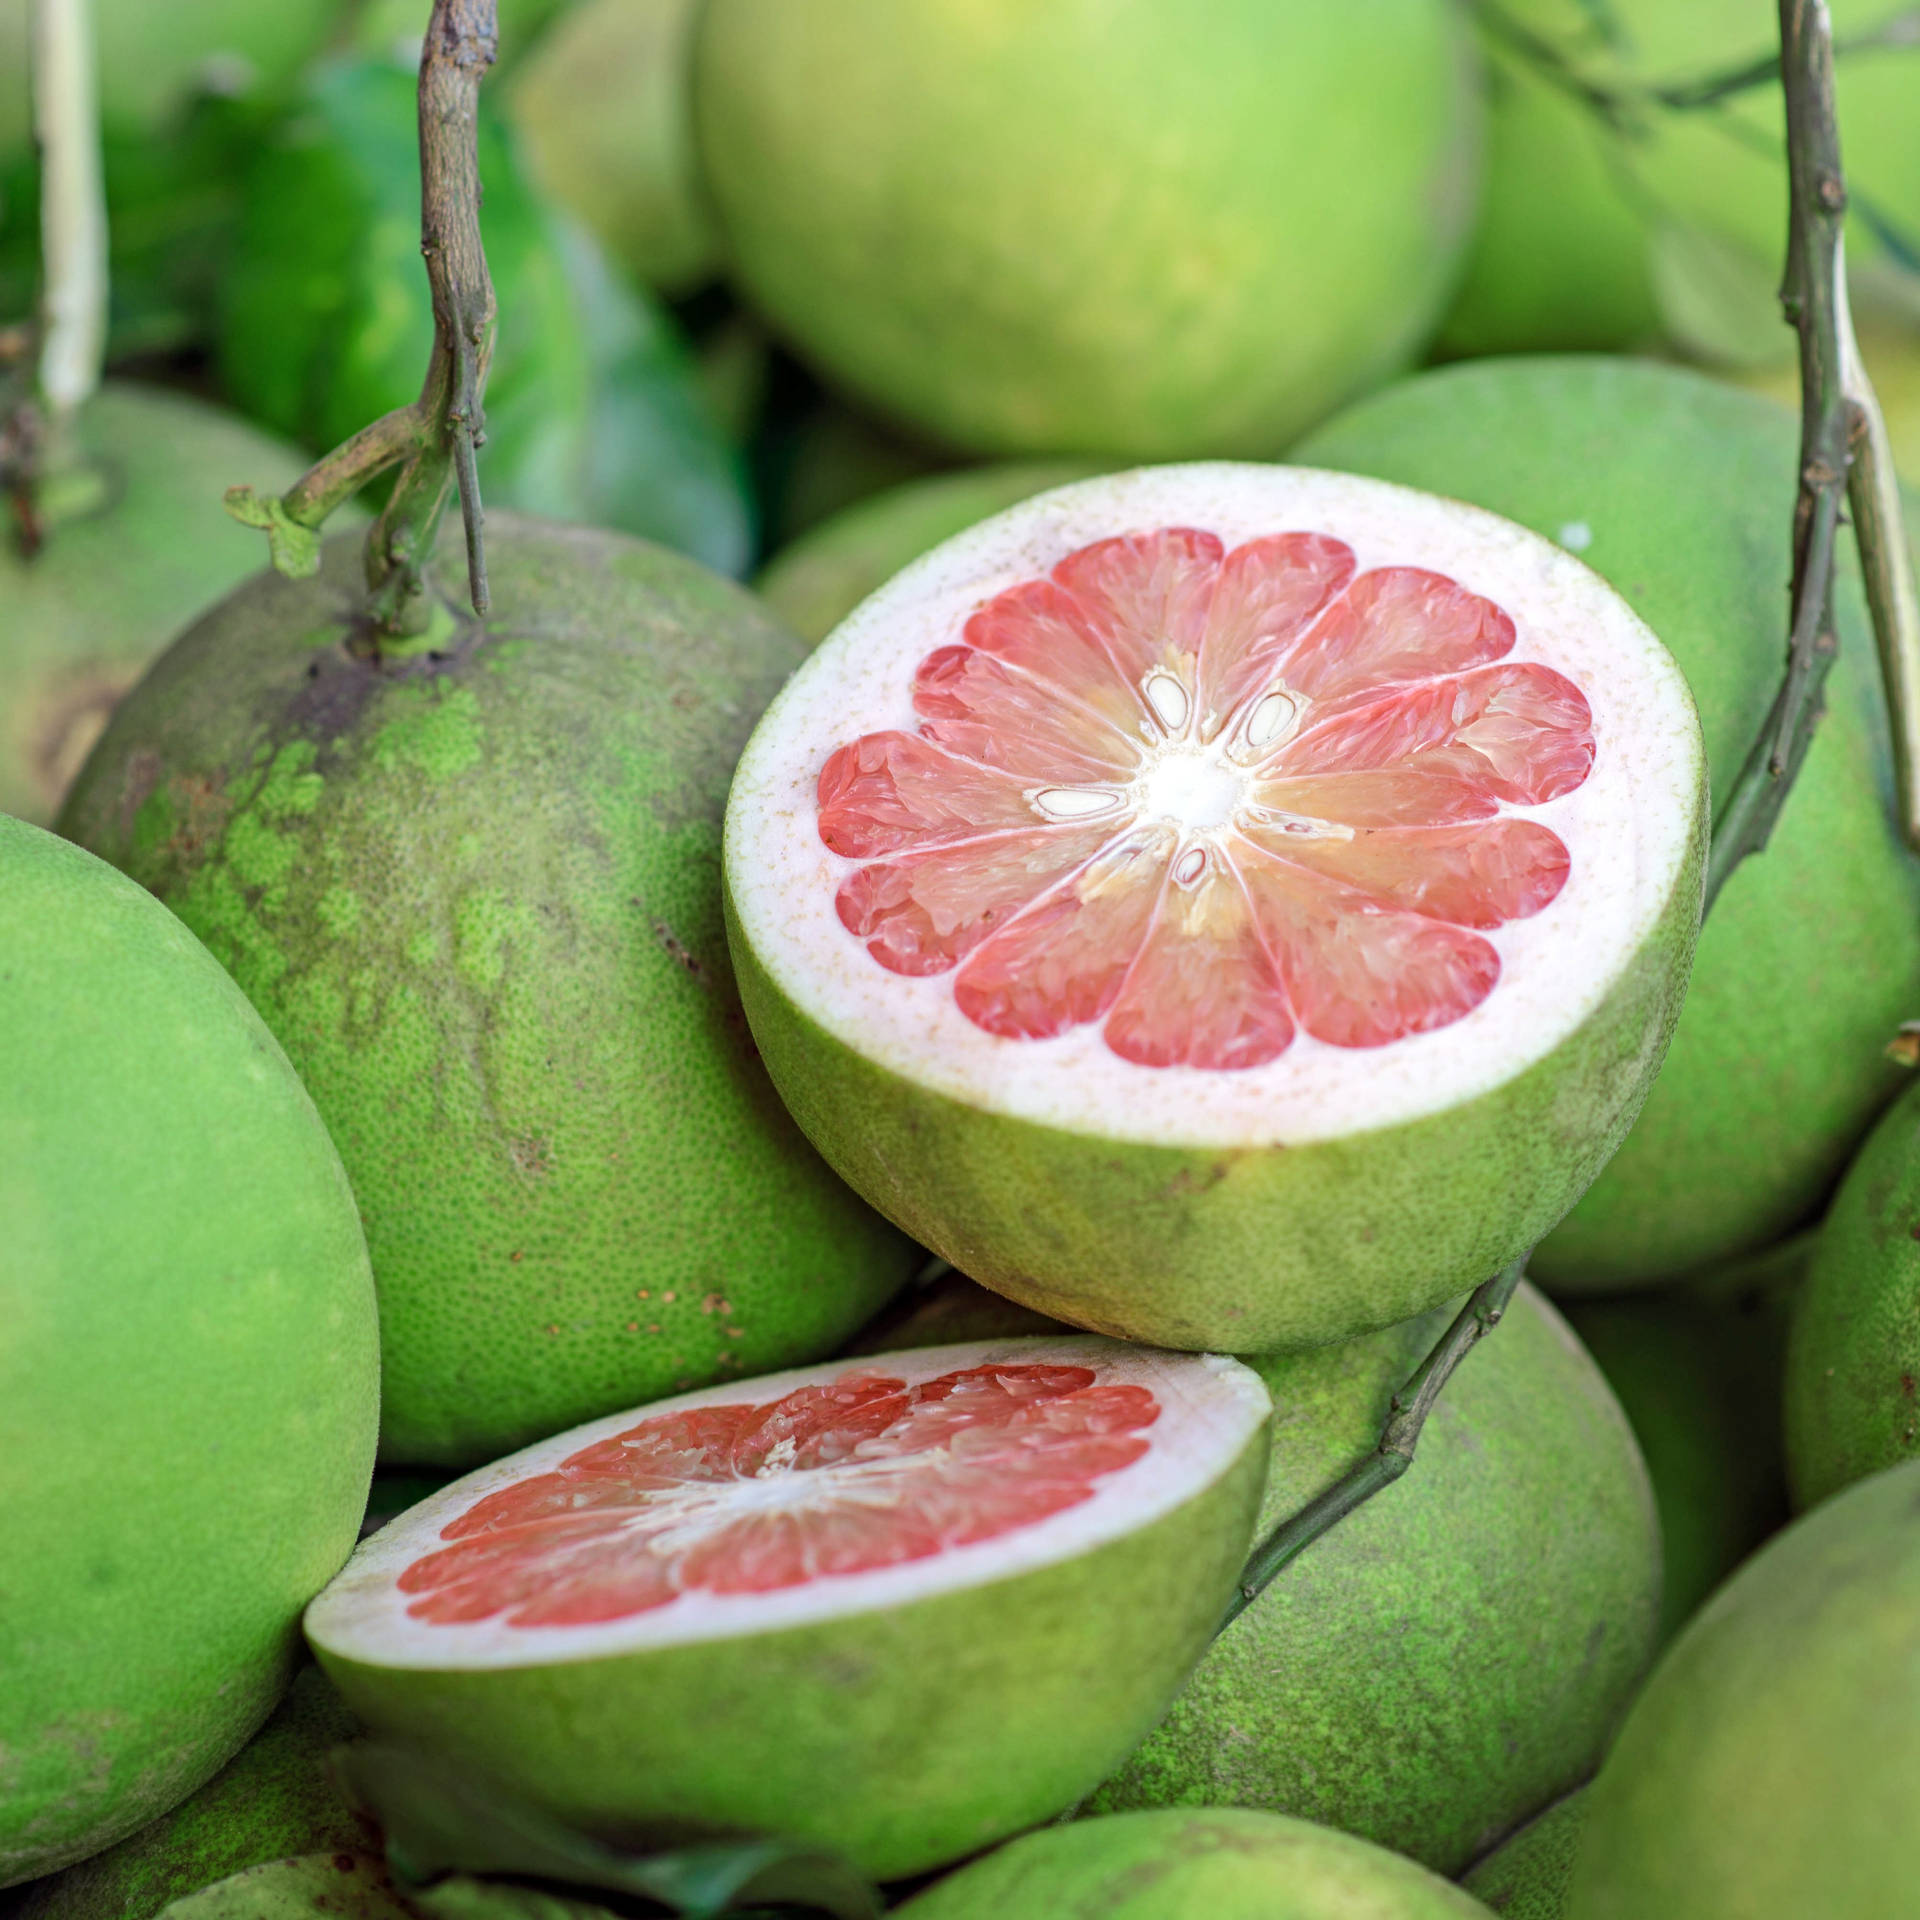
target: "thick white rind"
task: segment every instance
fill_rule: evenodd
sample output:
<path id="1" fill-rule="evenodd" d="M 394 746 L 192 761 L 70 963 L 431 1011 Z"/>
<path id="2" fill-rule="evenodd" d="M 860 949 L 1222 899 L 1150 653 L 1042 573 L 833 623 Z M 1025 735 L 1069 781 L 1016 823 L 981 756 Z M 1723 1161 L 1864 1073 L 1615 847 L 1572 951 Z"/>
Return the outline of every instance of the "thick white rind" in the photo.
<path id="1" fill-rule="evenodd" d="M 1418 1119 L 1480 1097 L 1549 1055 L 1592 1014 L 1659 922 L 1683 867 L 1705 773 L 1697 718 L 1682 674 L 1656 638 L 1602 579 L 1551 542 L 1482 510 L 1370 479 L 1306 469 L 1207 463 L 1146 469 L 1073 484 L 1020 504 L 933 550 L 861 604 L 798 672 L 762 719 L 736 772 L 726 825 L 726 873 L 741 932 L 782 994 L 839 1042 L 905 1079 L 984 1110 L 1121 1141 L 1189 1147 L 1297 1145 Z M 1135 1066 L 1110 1052 L 1095 1024 L 1043 1042 L 986 1035 L 954 1006 L 951 973 L 912 980 L 883 970 L 836 918 L 833 895 L 855 863 L 831 854 L 819 841 L 815 792 L 819 769 L 832 749 L 869 731 L 913 728 L 911 677 L 926 652 L 954 640 L 979 604 L 1093 540 L 1170 525 L 1205 527 L 1231 546 L 1274 531 L 1323 531 L 1349 542 L 1361 567 L 1426 566 L 1499 603 L 1516 621 L 1515 661 L 1542 661 L 1577 682 L 1592 708 L 1598 754 L 1588 781 L 1560 801 L 1510 812 L 1549 824 L 1573 853 L 1569 881 L 1546 911 L 1491 932 L 1503 974 L 1485 1003 L 1451 1026 L 1374 1049 L 1339 1049 L 1303 1035 L 1269 1066 L 1235 1073 Z"/>
<path id="2" fill-rule="evenodd" d="M 1015 1576 L 1070 1559 L 1152 1524 L 1212 1486 L 1233 1465 L 1271 1412 L 1271 1398 L 1256 1372 L 1229 1357 L 1164 1352 L 1088 1335 L 977 1342 L 852 1359 L 704 1389 L 602 1419 L 539 1443 L 443 1488 L 372 1535 L 307 1610 L 304 1629 L 316 1648 L 365 1665 L 414 1670 L 468 1671 L 531 1667 L 752 1635 L 893 1607 Z M 1140 1461 L 1095 1483 L 1091 1499 L 1030 1526 L 905 1565 L 855 1575 L 826 1577 L 774 1594 L 693 1595 L 609 1626 L 513 1629 L 496 1620 L 447 1627 L 410 1619 L 395 1581 L 408 1565 L 441 1546 L 440 1529 L 502 1486 L 554 1469 L 569 1455 L 665 1412 L 722 1404 L 764 1404 L 797 1387 L 856 1373 L 880 1372 L 913 1384 L 957 1369 L 995 1363 L 1075 1363 L 1095 1369 L 1102 1383 L 1139 1383 L 1154 1392 L 1162 1412 L 1144 1434 L 1152 1444 Z"/>

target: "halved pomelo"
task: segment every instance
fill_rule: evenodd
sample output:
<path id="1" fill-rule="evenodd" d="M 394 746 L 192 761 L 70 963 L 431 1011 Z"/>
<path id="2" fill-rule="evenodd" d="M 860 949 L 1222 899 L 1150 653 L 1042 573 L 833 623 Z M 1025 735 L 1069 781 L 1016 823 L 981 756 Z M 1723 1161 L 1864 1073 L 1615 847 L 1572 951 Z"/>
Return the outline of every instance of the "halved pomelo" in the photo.
<path id="1" fill-rule="evenodd" d="M 963 1855 L 1071 1805 L 1118 1763 L 1164 1710 L 1210 1638 L 1248 1549 L 1265 1473 L 1269 1396 L 1255 1373 L 1230 1359 L 1138 1350 L 1095 1337 L 972 1343 L 830 1364 L 691 1394 L 575 1429 L 455 1483 L 372 1536 L 307 1613 L 307 1636 L 348 1702 L 373 1728 L 420 1742 L 591 1828 L 663 1822 L 783 1833 L 835 1847 L 880 1878 L 917 1871 Z"/>
<path id="2" fill-rule="evenodd" d="M 852 1186 L 974 1278 L 1063 1319 L 1162 1345 L 1259 1351 L 1342 1339 L 1454 1297 L 1539 1239 L 1584 1190 L 1637 1113 L 1676 1017 L 1697 930 L 1706 817 L 1702 743 L 1686 684 L 1658 641 L 1604 582 L 1547 540 L 1469 506 L 1346 475 L 1220 463 L 1107 475 L 1034 498 L 945 543 L 862 603 L 796 674 L 752 737 L 734 780 L 725 835 L 729 930 L 745 1008 L 772 1076 L 803 1127 Z"/>

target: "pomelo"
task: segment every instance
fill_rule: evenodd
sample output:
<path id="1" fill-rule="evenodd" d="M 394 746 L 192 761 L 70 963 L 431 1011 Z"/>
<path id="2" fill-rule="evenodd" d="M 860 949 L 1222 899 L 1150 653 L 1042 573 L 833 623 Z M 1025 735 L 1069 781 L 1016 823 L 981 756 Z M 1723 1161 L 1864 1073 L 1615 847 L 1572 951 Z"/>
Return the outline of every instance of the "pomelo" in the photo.
<path id="1" fill-rule="evenodd" d="M 1469 1356 L 1428 1419 L 1413 1469 L 1310 1546 L 1216 1639 L 1164 1721 L 1088 1804 L 1102 1812 L 1161 1806 L 1250 1806 L 1327 1823 L 1451 1873 L 1592 1773 L 1654 1649 L 1660 1578 L 1658 1527 L 1645 1469 L 1619 1406 L 1593 1362 L 1544 1298 L 1523 1285 L 1497 1333 Z M 1275 1398 L 1275 1439 L 1260 1533 L 1290 1516 L 1373 1450 L 1397 1392 L 1446 1327 L 1443 1312 L 1338 1348 L 1251 1361 Z"/>
<path id="2" fill-rule="evenodd" d="M 1915 1087 L 1884 1116 L 1848 1172 L 1819 1235 L 1806 1280 L 1794 1305 L 1785 1379 L 1785 1434 L 1788 1474 L 1796 1506 L 1809 1507 L 1856 1480 L 1920 1454 L 1920 1087 Z"/>
<path id="3" fill-rule="evenodd" d="M 39 828 L 0 816 L 0 1454 L 0 1506 L 8 1528 L 0 1628 L 0 1886 L 56 1869 L 118 1841 L 200 1787 L 263 1721 L 292 1673 L 299 1610 L 346 1558 L 366 1495 L 376 1427 L 376 1323 L 366 1252 L 340 1161 L 286 1058 L 231 981 L 173 917 L 119 874 Z"/>
<path id="4" fill-rule="evenodd" d="M 1314 419 L 1406 364 L 1424 343 L 1449 292 L 1476 194 L 1478 117 L 1467 33 L 1445 0 L 1380 0 L 1362 12 L 1297 0 L 1217 0 L 1203 20 L 1151 0 L 842 0 L 831 9 L 794 8 L 783 0 L 708 0 L 695 41 L 696 138 L 732 274 L 801 354 L 864 401 L 953 445 L 988 455 L 1078 453 L 1127 459 L 1274 454 Z"/>
<path id="5" fill-rule="evenodd" d="M 683 558 L 635 539 L 493 515 L 487 519 L 493 610 L 484 623 L 449 601 L 428 641 L 376 659 L 363 646 L 359 542 L 332 540 L 316 579 L 259 575 L 183 635 L 115 718 L 76 788 L 62 824 L 166 899 L 227 965 L 290 1051 L 338 1141 L 363 1212 L 381 1295 L 384 1453 L 390 1460 L 465 1464 L 636 1400 L 831 1352 L 906 1279 L 919 1256 L 837 1182 L 788 1119 L 754 1056 L 728 969 L 718 898 L 719 819 L 731 766 L 754 716 L 804 650 L 743 591 Z M 458 580 L 459 528 L 443 548 Z"/>
<path id="6" fill-rule="evenodd" d="M 1086 462 L 1054 461 L 1008 462 L 933 476 L 894 487 L 847 507 L 780 550 L 756 578 L 755 589 L 792 628 L 812 644 L 820 641 L 867 596 L 925 551 L 997 512 L 1045 490 L 1090 476 L 1095 469 Z"/>
<path id="7" fill-rule="evenodd" d="M 1474 1286 L 1549 1229 L 1589 1182 L 1636 1113 L 1676 1011 L 1696 925 L 1705 816 L 1698 728 L 1674 663 L 1604 583 L 1544 541 L 1462 505 L 1334 475 L 1221 464 L 1138 470 L 1041 494 L 940 546 L 866 601 L 792 678 L 747 745 L 729 801 L 726 856 L 730 942 L 757 1045 L 800 1124 L 857 1190 L 972 1278 L 1075 1325 L 1172 1346 L 1258 1351 L 1319 1344 L 1403 1319 Z"/>
<path id="8" fill-rule="evenodd" d="M 1611 124 L 1575 92 L 1581 82 L 1629 94 L 1736 73 L 1779 49 L 1778 11 L 1764 0 L 1612 0 L 1503 0 L 1498 15 L 1565 59 L 1568 72 L 1550 75 L 1495 26 L 1481 33 L 1489 59 L 1487 185 L 1464 282 L 1440 339 L 1455 354 L 1633 346 L 1659 333 L 1714 361 L 1792 360 L 1793 336 L 1781 323 L 1776 298 L 1785 238 L 1784 114 L 1777 80 L 1686 111 L 1636 98 L 1621 124 Z M 1891 222 L 1910 249 L 1920 191 L 1920 55 L 1911 44 L 1847 53 L 1846 40 L 1899 15 L 1899 0 L 1832 0 L 1838 109 L 1854 215 L 1847 229 L 1848 255 L 1860 263 L 1898 259 L 1881 226 Z"/>
<path id="9" fill-rule="evenodd" d="M 1840 660 L 1827 686 L 1827 711 L 1768 849 L 1737 870 L 1714 907 L 1672 1048 L 1645 1110 L 1619 1154 L 1535 1257 L 1530 1271 L 1555 1290 L 1602 1291 L 1640 1286 L 1766 1248 L 1818 1210 L 1856 1143 L 1900 1082 L 1884 1046 L 1920 999 L 1920 869 L 1893 822 L 1883 697 L 1850 551 L 1837 569 Z M 1700 709 L 1714 794 L 1724 798 L 1776 693 L 1783 666 L 1798 428 L 1782 409 L 1707 377 L 1644 361 L 1538 356 L 1429 372 L 1352 409 L 1305 442 L 1296 457 L 1469 499 L 1568 544 L 1621 591 L 1680 661 Z"/>
<path id="10" fill-rule="evenodd" d="M 586 1828 L 648 1822 L 769 1831 L 834 1847 L 876 1878 L 939 1866 L 1061 1810 L 1090 1788 L 1160 1713 L 1218 1622 L 1250 1542 L 1268 1448 L 1268 1395 L 1252 1371 L 1220 1357 L 1172 1355 L 1071 1336 L 929 1348 L 709 1389 L 561 1435 L 460 1481 L 374 1534 L 307 1614 L 308 1639 L 351 1706 L 373 1727 L 474 1769 Z"/>
<path id="11" fill-rule="evenodd" d="M 1911 1462 L 1855 1484 L 1779 1535 L 1721 1588 L 1668 1651 L 1629 1715 L 1589 1797 L 1567 1908 L 1567 1920 L 1750 1920 L 1753 1915 L 1892 1916 L 1912 1904 L 1914 1809 L 1920 1802 L 1920 1462 Z"/>
<path id="12" fill-rule="evenodd" d="M 1562 1920 L 1589 1789 L 1583 1786 L 1540 1814 L 1462 1876 L 1460 1884 L 1505 1920 Z"/>
<path id="13" fill-rule="evenodd" d="M 163 1910 L 162 1920 L 422 1920 L 425 1910 L 407 1901 L 395 1886 L 382 1861 L 371 1855 L 340 1852 L 311 1854 L 262 1863 L 176 1900 Z"/>
<path id="14" fill-rule="evenodd" d="M 1920 308 L 1899 314 L 1855 315 L 1860 350 L 1886 423 L 1898 473 L 1909 488 L 1920 488 Z M 1746 384 L 1797 410 L 1799 402 L 1799 372 L 1796 364 L 1748 376 Z"/>
<path id="15" fill-rule="evenodd" d="M 1068 1334 L 1072 1327 L 977 1285 L 956 1273 L 948 1272 L 930 1285 L 916 1285 L 903 1293 L 841 1351 L 849 1355 L 890 1352 L 971 1340 L 998 1339 L 1042 1333 Z"/>
<path id="16" fill-rule="evenodd" d="M 40 551 L 27 558 L 10 535 L 0 541 L 0 812 L 48 823 L 118 699 L 181 626 L 258 566 L 258 536 L 232 523 L 220 504 L 226 486 L 245 479 L 268 489 L 289 486 L 302 469 L 299 453 L 224 412 L 181 395 L 115 381 L 94 396 L 76 418 L 74 470 L 56 474 L 42 496 L 48 526 Z"/>
<path id="17" fill-rule="evenodd" d="M 1117 1920 L 1470 1920 L 1486 1911 L 1477 1901 L 1404 1859 L 1338 1832 L 1259 1812 L 1166 1812 L 1117 1816 L 1028 1835 L 959 1870 L 897 1910 L 913 1920 Z"/>
<path id="18" fill-rule="evenodd" d="M 327 1771 L 331 1749 L 356 1737 L 360 1730 L 318 1668 L 309 1666 L 297 1675 L 285 1699 L 250 1742 L 211 1780 L 169 1813 L 125 1840 L 27 1889 L 16 1920 L 150 1920 L 171 1902 L 237 1872 L 283 1857 L 315 1852 L 378 1851 L 378 1833 L 349 1808 Z"/>

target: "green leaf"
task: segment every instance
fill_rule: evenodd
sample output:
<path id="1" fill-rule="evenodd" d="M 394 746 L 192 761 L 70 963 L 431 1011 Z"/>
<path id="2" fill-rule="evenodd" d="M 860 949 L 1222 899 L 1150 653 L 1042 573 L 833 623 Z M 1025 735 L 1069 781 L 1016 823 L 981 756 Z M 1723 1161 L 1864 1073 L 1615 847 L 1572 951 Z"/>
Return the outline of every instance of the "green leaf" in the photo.
<path id="1" fill-rule="evenodd" d="M 368 1742 L 340 1750 L 334 1761 L 349 1791 L 383 1825 L 391 1869 L 417 1905 L 448 1920 L 591 1920 L 634 1913 L 633 1895 L 691 1920 L 715 1920 L 742 1907 L 782 1906 L 831 1915 L 833 1920 L 876 1920 L 882 1905 L 873 1887 L 837 1856 L 822 1849 L 766 1836 L 721 1833 L 684 1826 L 652 1828 L 615 1837 L 581 1832 L 497 1786 L 402 1746 Z M 613 1902 L 596 1906 L 594 1896 L 609 1894 Z"/>
<path id="2" fill-rule="evenodd" d="M 1707 227 L 1668 217 L 1654 227 L 1648 243 L 1648 263 L 1656 304 L 1667 333 L 1686 352 L 1711 363 L 1739 367 L 1758 367 L 1776 363 L 1791 355 L 1794 337 L 1782 318 L 1777 296 L 1778 263 L 1764 260 L 1739 241 Z"/>
<path id="3" fill-rule="evenodd" d="M 260 496 L 251 486 L 241 485 L 228 488 L 224 497 L 227 513 L 242 524 L 267 531 L 271 563 L 284 576 L 296 579 L 310 577 L 320 571 L 321 539 L 319 532 L 292 519 L 279 496 Z"/>

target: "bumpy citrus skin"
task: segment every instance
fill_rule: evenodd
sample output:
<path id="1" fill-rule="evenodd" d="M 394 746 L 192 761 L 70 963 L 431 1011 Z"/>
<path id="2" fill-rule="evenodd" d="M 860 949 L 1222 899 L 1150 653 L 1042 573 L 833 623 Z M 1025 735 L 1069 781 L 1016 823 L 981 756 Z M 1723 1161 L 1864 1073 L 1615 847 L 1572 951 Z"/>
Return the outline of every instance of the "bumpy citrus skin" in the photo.
<path id="1" fill-rule="evenodd" d="M 1745 862 L 1725 888 L 1702 935 L 1688 999 L 1658 1083 L 1628 1141 L 1531 1263 L 1536 1279 L 1568 1292 L 1631 1288 L 1767 1247 L 1815 1211 L 1900 1077 L 1884 1056 L 1885 1040 L 1920 997 L 1920 866 L 1904 848 L 1891 817 L 1885 722 L 1873 645 L 1851 568 L 1838 570 L 1840 651 L 1820 728 L 1765 856 Z M 1348 411 L 1298 448 L 1298 461 L 1370 474 L 1475 502 L 1569 544 L 1620 591 L 1679 661 L 1698 704 L 1716 802 L 1727 793 L 1778 687 L 1797 444 L 1796 423 L 1777 407 L 1707 378 L 1649 362 L 1539 356 L 1426 373 Z"/>
<path id="2" fill-rule="evenodd" d="M 361 1731 L 317 1668 L 304 1668 L 275 1712 L 230 1764 L 170 1813 L 110 1848 L 27 1890 L 16 1920 L 149 1920 L 170 1902 L 246 1868 L 283 1857 L 310 1852 L 349 1852 L 376 1846 L 377 1832 L 349 1808 L 328 1773 L 328 1756 L 333 1747 L 354 1739 Z"/>
<path id="3" fill-rule="evenodd" d="M 1461 1877 L 1460 1884 L 1506 1920 L 1561 1920 L 1585 1812 L 1588 1790 L 1584 1787 L 1571 1793 L 1518 1831 Z"/>
<path id="4" fill-rule="evenodd" d="M 1912 1907 L 1913 1810 L 1920 1797 L 1920 1661 L 1914 1657 L 1920 1606 L 1920 1462 L 1910 1462 L 1851 1487 L 1780 1535 L 1719 1591 L 1670 1649 L 1630 1713 L 1591 1793 L 1567 1908 L 1567 1920 L 1749 1920 L 1752 1915 L 1895 1915 Z"/>
<path id="5" fill-rule="evenodd" d="M 333 541 L 316 580 L 260 575 L 181 638 L 104 735 L 63 819 L 66 832 L 110 856 L 174 907 L 231 970 L 300 1066 L 355 1182 L 379 1281 L 384 1365 L 383 1454 L 401 1461 L 471 1463 L 614 1407 L 828 1353 L 903 1281 L 917 1256 L 835 1180 L 790 1122 L 755 1059 L 729 976 L 716 895 L 720 821 L 729 772 L 750 724 L 804 649 L 737 588 L 663 548 L 499 515 L 488 518 L 493 612 L 484 628 L 449 611 L 437 647 L 379 667 L 349 651 L 361 574 L 357 541 Z M 441 578 L 459 581 L 455 526 Z"/>
<path id="6" fill-rule="evenodd" d="M 1030 1834 L 949 1876 L 898 1910 L 913 1920 L 1040 1920 L 1041 1916 L 1073 1916 L 1073 1920 L 1470 1920 L 1486 1912 L 1479 1902 L 1405 1860 L 1341 1833 L 1268 1814 L 1234 1811 L 1170 1811 L 1126 1815 Z"/>
<path id="7" fill-rule="evenodd" d="M 705 9 L 695 46 L 695 130 L 733 273 L 779 329 L 828 374 L 873 405 L 955 445 L 990 454 L 1079 452 L 1145 460 L 1212 454 L 1273 455 L 1314 418 L 1403 365 L 1417 351 L 1447 294 L 1475 192 L 1477 114 L 1463 29 L 1440 0 L 1385 0 L 1364 10 L 1246 0 L 1211 6 L 1202 32 L 1186 11 L 1139 0 L 1118 7 L 1034 6 L 1022 0 L 844 0 L 827 13 L 770 0 L 719 0 Z"/>
<path id="8" fill-rule="evenodd" d="M 397 1890 L 383 1862 L 375 1855 L 328 1851 L 265 1862 L 185 1896 L 165 1908 L 163 1920 L 418 1920 L 421 1910 Z"/>
<path id="9" fill-rule="evenodd" d="M 40 553 L 28 561 L 10 537 L 0 547 L 0 811 L 47 824 L 116 701 L 182 625 L 258 567 L 258 536 L 232 522 L 221 505 L 224 488 L 243 481 L 277 492 L 297 478 L 303 463 L 297 452 L 228 414 L 179 395 L 113 382 L 89 402 L 76 423 L 80 446 L 101 477 L 101 492 L 72 518 L 56 516 Z"/>
<path id="10" fill-rule="evenodd" d="M 1457 1373 L 1424 1429 L 1417 1468 L 1324 1536 L 1216 1640 L 1164 1722 L 1089 1803 L 1095 1812 L 1197 1804 L 1259 1807 L 1335 1825 L 1449 1873 L 1591 1772 L 1653 1649 L 1659 1594 L 1659 1540 L 1650 1487 L 1632 1434 L 1603 1378 L 1551 1306 L 1523 1287 L 1500 1330 Z M 1332 1483 L 1376 1442 L 1393 1396 L 1447 1325 L 1441 1313 L 1335 1349 L 1253 1362 L 1275 1396 L 1275 1443 L 1260 1531 L 1271 1529 Z"/>
<path id="11" fill-rule="evenodd" d="M 1847 1175 L 1819 1235 L 1810 1269 L 1794 1306 L 1786 1369 L 1785 1430 L 1789 1479 L 1796 1506 L 1810 1507 L 1852 1482 L 1920 1454 L 1920 1213 L 1920 1089 L 1914 1089 L 1883 1118 Z"/>
<path id="12" fill-rule="evenodd" d="M 311 1102 L 253 1009 L 178 921 L 118 874 L 41 830 L 0 816 L 0 1322 L 0 1505 L 7 1519 L 6 1573 L 0 1595 L 0 1886 L 57 1868 L 111 1844 L 166 1811 L 219 1769 L 268 1713 L 292 1670 L 299 1610 L 346 1558 L 365 1499 L 376 1427 L 376 1331 L 371 1277 L 348 1183 Z"/>

